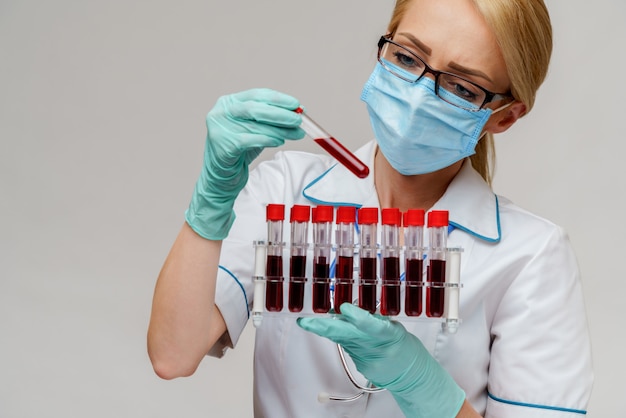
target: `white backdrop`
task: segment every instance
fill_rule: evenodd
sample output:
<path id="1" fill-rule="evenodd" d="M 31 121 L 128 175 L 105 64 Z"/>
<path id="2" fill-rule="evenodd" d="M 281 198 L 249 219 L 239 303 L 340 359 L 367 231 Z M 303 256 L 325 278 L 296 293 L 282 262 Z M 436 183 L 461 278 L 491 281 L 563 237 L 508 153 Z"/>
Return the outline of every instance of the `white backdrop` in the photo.
<path id="1" fill-rule="evenodd" d="M 59 0 L 55 2 L 0 0 L 0 417 L 243 417 L 252 415 L 251 369 L 254 328 L 248 327 L 238 347 L 221 360 L 207 358 L 193 377 L 164 382 L 153 374 L 144 346 L 154 281 L 182 221 L 200 167 L 205 132 L 204 117 L 219 95 L 264 85 L 297 96 L 316 120 L 353 149 L 371 136 L 365 108 L 359 100 L 360 90 L 374 65 L 376 40 L 384 31 L 394 0 L 365 1 L 361 0 L 127 1 Z M 593 342 L 596 382 L 588 417 L 624 417 L 625 340 L 621 306 L 626 290 L 624 264 L 617 259 L 624 254 L 623 195 L 626 190 L 622 168 L 625 145 L 623 106 L 626 66 L 622 40 L 626 38 L 626 3 L 622 0 L 548 0 L 556 35 L 553 66 L 533 112 L 497 141 L 499 160 L 494 189 L 517 203 L 564 226 L 569 231 L 581 264 Z M 318 151 L 317 146 L 305 140 L 288 147 Z"/>

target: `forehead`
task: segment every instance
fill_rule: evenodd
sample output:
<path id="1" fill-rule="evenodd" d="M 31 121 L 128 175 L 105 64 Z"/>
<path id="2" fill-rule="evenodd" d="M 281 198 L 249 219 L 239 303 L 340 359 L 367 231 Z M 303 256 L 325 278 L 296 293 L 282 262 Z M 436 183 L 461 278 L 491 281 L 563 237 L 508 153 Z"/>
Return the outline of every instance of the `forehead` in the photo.
<path id="1" fill-rule="evenodd" d="M 450 62 L 454 62 L 463 66 L 479 70 L 487 74 L 494 82 L 492 88 L 508 87 L 508 80 L 505 63 L 494 35 L 472 0 L 412 0 L 406 12 L 400 21 L 396 33 L 399 37 L 403 33 L 409 34 L 417 38 L 430 49 L 430 56 L 425 57 L 430 65 L 439 70 L 447 70 Z M 418 51 L 423 54 L 428 51 Z"/>

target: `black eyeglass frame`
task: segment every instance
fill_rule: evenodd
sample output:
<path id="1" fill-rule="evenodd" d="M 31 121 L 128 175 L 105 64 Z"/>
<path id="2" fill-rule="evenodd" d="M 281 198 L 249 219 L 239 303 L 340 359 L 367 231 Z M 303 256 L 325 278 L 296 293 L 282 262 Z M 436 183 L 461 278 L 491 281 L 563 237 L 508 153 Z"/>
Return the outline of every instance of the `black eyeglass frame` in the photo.
<path id="1" fill-rule="evenodd" d="M 439 97 L 439 75 L 444 74 L 456 77 L 469 83 L 483 91 L 486 96 L 481 105 L 477 108 L 464 108 L 473 111 L 477 111 L 482 109 L 489 103 L 497 100 L 510 99 L 514 98 L 510 92 L 504 93 L 495 93 L 490 91 L 470 80 L 457 74 L 436 70 L 431 67 L 419 56 L 404 46 L 399 44 L 391 39 L 392 35 L 390 34 L 381 36 L 378 42 L 378 54 L 377 58 L 379 63 L 390 72 L 401 79 L 411 83 L 414 83 L 420 80 L 425 74 L 429 73 L 433 75 L 435 79 L 435 94 Z M 402 49 L 423 63 L 424 67 L 424 71 L 415 79 L 409 79 L 398 74 L 386 65 L 381 56 L 381 54 L 383 47 L 386 43 L 390 43 Z"/>

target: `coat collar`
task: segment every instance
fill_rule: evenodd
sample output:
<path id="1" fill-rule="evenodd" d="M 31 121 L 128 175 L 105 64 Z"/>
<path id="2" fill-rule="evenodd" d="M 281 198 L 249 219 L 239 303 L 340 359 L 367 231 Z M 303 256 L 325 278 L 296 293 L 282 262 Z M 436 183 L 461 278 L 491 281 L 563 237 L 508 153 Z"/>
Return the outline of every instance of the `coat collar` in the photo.
<path id="1" fill-rule="evenodd" d="M 467 160 L 457 175 L 453 180 L 444 194 L 435 204 L 432 209 L 449 211 L 450 225 L 476 237 L 489 242 L 499 242 L 501 235 L 498 199 L 483 179 L 473 168 Z M 378 199 L 374 184 L 373 169 L 367 178 L 359 179 L 343 166 L 339 164 L 335 164 L 306 186 L 302 192 L 303 196 L 315 204 L 320 204 L 336 206 L 379 207 Z M 376 146 L 375 141 L 370 141 L 354 153 L 356 156 L 367 163 L 371 169 L 373 165 Z"/>
<path id="2" fill-rule="evenodd" d="M 370 173 L 367 178 L 361 179 L 357 177 L 341 164 L 335 164 L 305 187 L 302 193 L 309 200 L 316 204 L 320 204 L 336 206 L 379 207 L 378 199 L 374 184 L 374 178 L 373 171 L 376 146 L 375 141 L 370 141 L 354 153 L 358 158 L 365 162 L 370 169 Z"/>

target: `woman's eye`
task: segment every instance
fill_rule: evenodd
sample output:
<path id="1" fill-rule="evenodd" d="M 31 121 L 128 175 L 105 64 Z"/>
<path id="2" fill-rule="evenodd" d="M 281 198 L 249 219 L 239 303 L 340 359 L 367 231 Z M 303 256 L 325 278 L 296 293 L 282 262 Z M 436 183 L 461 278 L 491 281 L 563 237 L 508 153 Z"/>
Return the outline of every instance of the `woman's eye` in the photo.
<path id="1" fill-rule="evenodd" d="M 451 76 L 447 77 L 443 76 L 440 80 L 440 86 L 450 93 L 471 103 L 475 104 L 481 101 L 484 95 L 484 93 L 475 86 L 464 80 Z"/>
<path id="2" fill-rule="evenodd" d="M 455 90 L 456 94 L 468 100 L 472 99 L 476 97 L 476 94 L 464 87 L 463 85 L 458 84 L 455 86 Z"/>
<path id="3" fill-rule="evenodd" d="M 394 54 L 397 63 L 402 66 L 406 68 L 410 68 L 415 67 L 418 63 L 418 61 L 410 56 L 403 53 L 397 50 Z"/>

